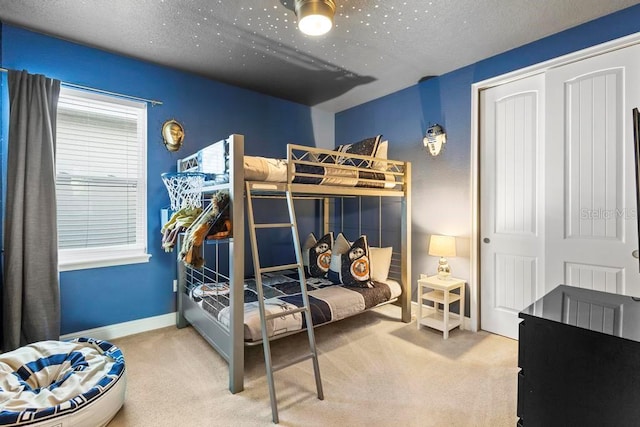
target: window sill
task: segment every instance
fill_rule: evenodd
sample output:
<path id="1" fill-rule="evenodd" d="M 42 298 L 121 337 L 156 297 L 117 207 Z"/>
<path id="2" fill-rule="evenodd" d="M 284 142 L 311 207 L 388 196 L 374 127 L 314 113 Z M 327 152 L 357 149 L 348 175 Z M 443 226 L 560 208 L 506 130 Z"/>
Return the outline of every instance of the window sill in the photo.
<path id="1" fill-rule="evenodd" d="M 123 265 L 143 263 L 147 263 L 151 257 L 151 254 L 141 254 L 139 255 L 130 255 L 115 257 L 97 257 L 93 258 L 85 257 L 83 259 L 65 260 L 59 260 L 59 272 L 86 269 L 88 269 L 117 266 Z"/>

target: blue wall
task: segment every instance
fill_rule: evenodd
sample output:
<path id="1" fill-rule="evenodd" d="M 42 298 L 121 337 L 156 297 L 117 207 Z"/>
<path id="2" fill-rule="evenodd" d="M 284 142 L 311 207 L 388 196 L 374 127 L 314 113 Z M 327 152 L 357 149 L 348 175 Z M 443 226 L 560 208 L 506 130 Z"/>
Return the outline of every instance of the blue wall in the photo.
<path id="1" fill-rule="evenodd" d="M 174 170 L 176 160 L 232 133 L 243 133 L 246 137 L 246 150 L 249 154 L 282 157 L 287 142 L 332 147 L 333 142 L 315 140 L 311 108 L 213 81 L 201 77 L 64 41 L 8 25 L 2 25 L 0 32 L 0 63 L 4 68 L 25 69 L 32 73 L 41 73 L 64 81 L 136 96 L 161 100 L 165 104 L 148 109 L 148 246 L 152 257 L 150 263 L 61 273 L 62 334 L 168 313 L 175 310 L 172 280 L 176 276 L 174 254 L 165 254 L 160 247 L 159 209 L 168 205 L 168 195 L 159 177 L 162 172 Z M 630 8 L 415 85 L 390 95 L 337 114 L 335 122 L 336 142 L 350 142 L 381 133 L 390 141 L 389 157 L 413 161 L 413 278 L 422 272 L 434 272 L 438 260 L 427 255 L 427 237 L 430 233 L 458 235 L 458 256 L 449 260 L 455 275 L 468 280 L 470 276 L 469 239 L 471 231 L 470 168 L 471 84 L 495 76 L 603 42 L 640 31 L 640 5 Z M 171 153 L 164 149 L 159 131 L 162 122 L 173 117 L 183 123 L 186 129 L 185 145 L 179 153 Z M 432 159 L 424 150 L 421 141 L 427 126 L 437 122 L 447 130 L 448 140 L 444 154 Z M 6 86 L 6 75 L 2 74 L 0 137 L 3 162 L 6 152 L 8 113 Z M 320 134 L 331 135 L 329 128 Z"/>
<path id="2" fill-rule="evenodd" d="M 169 313 L 175 311 L 175 295 L 172 291 L 172 280 L 176 277 L 175 254 L 165 254 L 161 248 L 160 221 L 159 210 L 170 202 L 160 176 L 162 172 L 175 171 L 176 160 L 233 133 L 245 134 L 245 149 L 248 154 L 281 157 L 286 155 L 285 143 L 332 146 L 334 142 L 314 141 L 314 124 L 311 119 L 312 110 L 305 106 L 217 82 L 186 73 L 64 41 L 4 24 L 1 30 L 2 68 L 26 69 L 31 73 L 39 73 L 68 82 L 120 93 L 163 101 L 163 106 L 148 107 L 148 252 L 153 255 L 149 263 L 67 272 L 61 273 L 60 283 L 61 291 L 62 334 Z M 173 117 L 185 126 L 186 139 L 179 153 L 170 153 L 163 146 L 160 132 L 161 124 Z M 6 142 L 8 122 L 7 92 L 2 92 L 2 152 L 6 154 Z M 2 78 L 6 83 L 6 76 L 3 72 Z"/>
<path id="3" fill-rule="evenodd" d="M 444 234 L 457 236 L 458 256 L 449 260 L 454 276 L 469 280 L 471 272 L 469 259 L 471 227 L 471 187 L 470 183 L 471 141 L 471 84 L 480 81 L 582 49 L 640 31 L 640 4 L 587 23 L 443 75 L 426 80 L 403 90 L 336 114 L 336 140 L 353 140 L 375 133 L 382 133 L 390 142 L 389 157 L 413 161 L 413 241 L 412 254 L 413 266 L 412 277 L 416 278 L 421 273 L 435 273 L 438 259 L 427 255 L 427 239 L 429 234 Z M 445 128 L 448 140 L 445 151 L 439 157 L 433 158 L 423 150 L 422 139 L 428 126 L 437 122 Z"/>

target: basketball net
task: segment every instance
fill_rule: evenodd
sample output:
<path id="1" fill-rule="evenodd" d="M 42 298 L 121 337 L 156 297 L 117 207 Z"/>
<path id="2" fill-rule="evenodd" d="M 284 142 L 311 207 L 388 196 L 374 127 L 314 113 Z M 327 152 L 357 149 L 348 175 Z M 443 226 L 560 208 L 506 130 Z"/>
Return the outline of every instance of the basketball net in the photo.
<path id="1" fill-rule="evenodd" d="M 183 208 L 194 208 L 202 206 L 201 194 L 201 190 L 204 184 L 206 174 L 197 172 L 183 172 L 179 173 L 163 173 L 161 176 L 169 194 L 172 211 L 177 211 Z"/>

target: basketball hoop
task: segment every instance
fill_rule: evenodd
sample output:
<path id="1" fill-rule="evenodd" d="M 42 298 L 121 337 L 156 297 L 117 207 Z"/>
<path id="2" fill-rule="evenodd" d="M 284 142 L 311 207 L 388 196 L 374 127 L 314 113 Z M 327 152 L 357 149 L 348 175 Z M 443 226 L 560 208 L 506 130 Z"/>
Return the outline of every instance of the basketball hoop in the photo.
<path id="1" fill-rule="evenodd" d="M 202 206 L 201 194 L 201 190 L 204 184 L 206 174 L 198 172 L 181 172 L 177 173 L 162 173 L 161 177 L 167 189 L 170 199 L 172 212 L 184 208 L 193 208 Z"/>

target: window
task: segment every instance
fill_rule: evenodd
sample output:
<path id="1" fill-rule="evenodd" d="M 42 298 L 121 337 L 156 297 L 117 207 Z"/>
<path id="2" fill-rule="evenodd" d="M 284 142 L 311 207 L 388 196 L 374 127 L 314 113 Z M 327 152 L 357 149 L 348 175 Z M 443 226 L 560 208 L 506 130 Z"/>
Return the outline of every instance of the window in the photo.
<path id="1" fill-rule="evenodd" d="M 59 260 L 60 271 L 144 262 L 151 256 L 146 254 L 146 142 L 147 135 L 146 104 L 62 87 L 58 104 L 56 146 L 56 183 Z"/>

